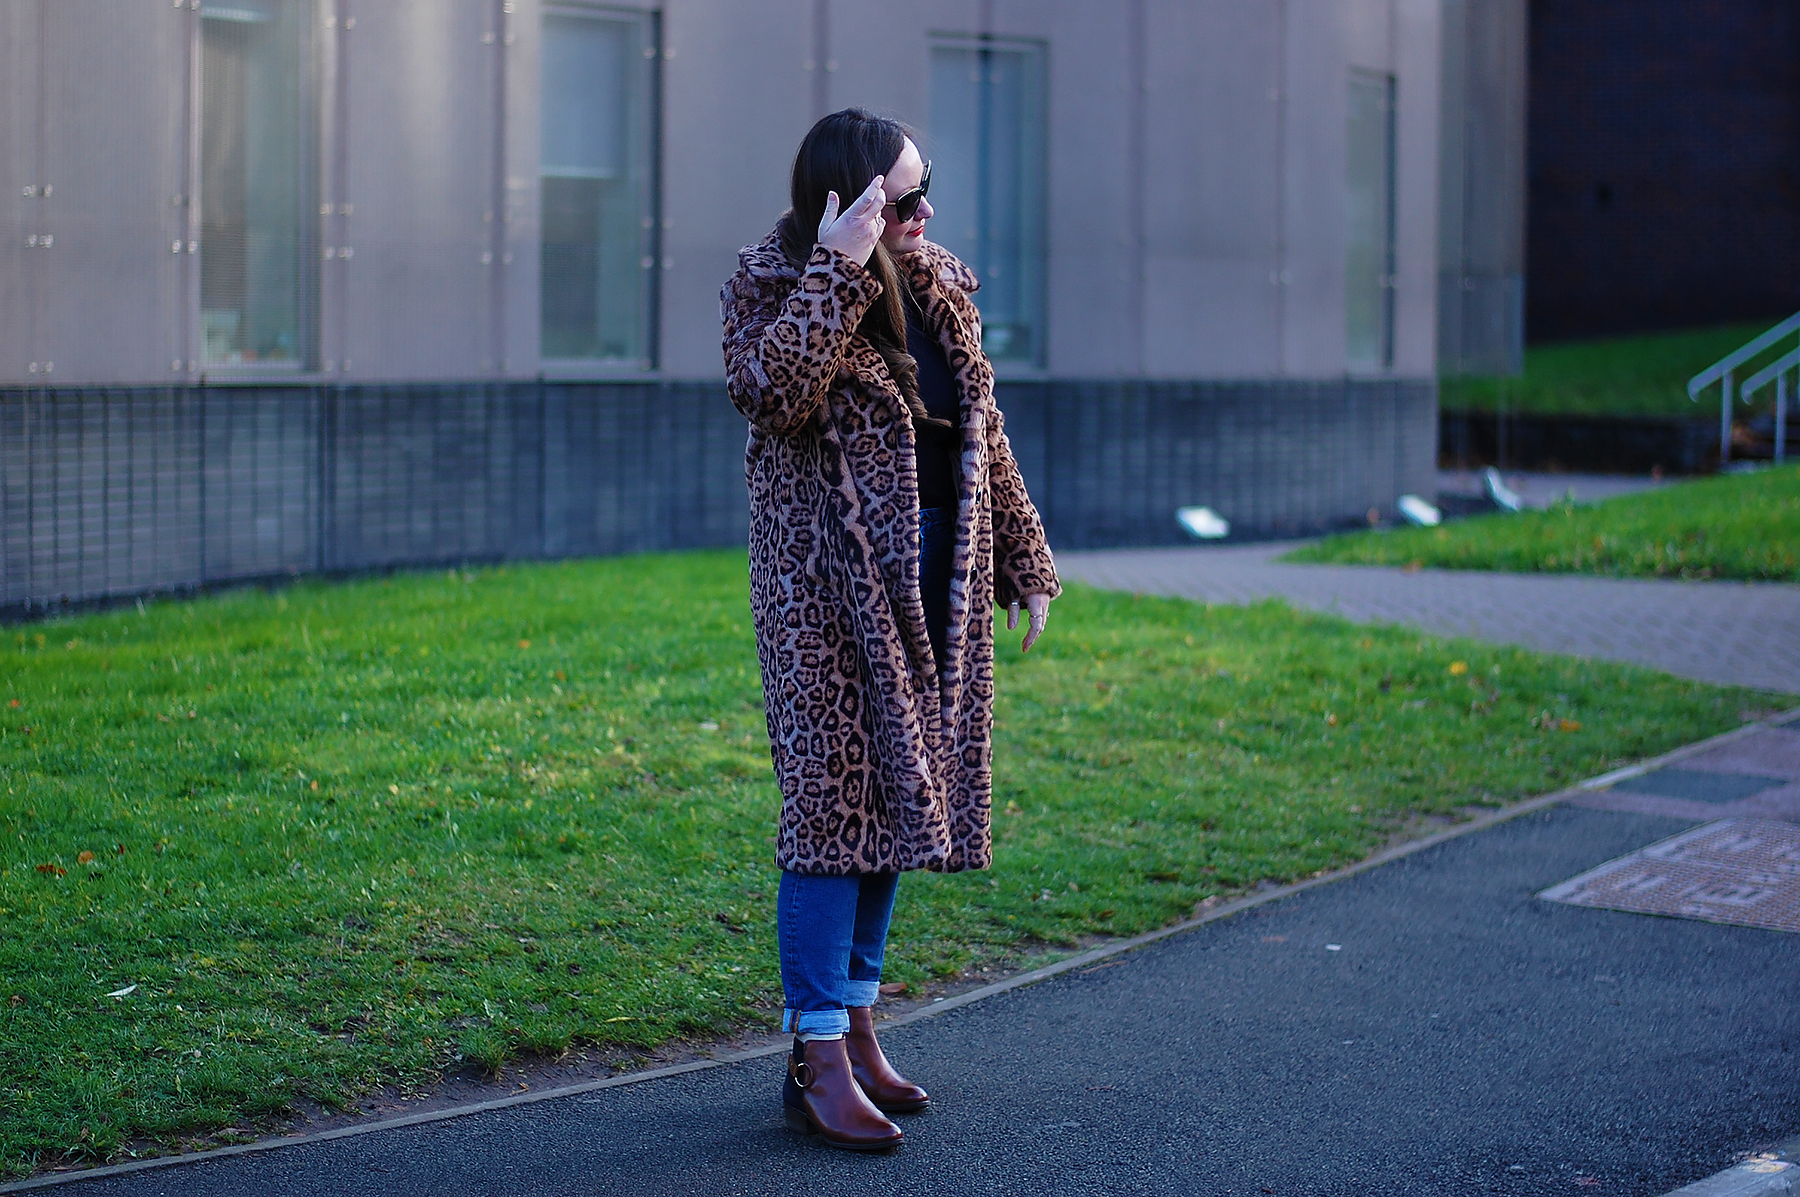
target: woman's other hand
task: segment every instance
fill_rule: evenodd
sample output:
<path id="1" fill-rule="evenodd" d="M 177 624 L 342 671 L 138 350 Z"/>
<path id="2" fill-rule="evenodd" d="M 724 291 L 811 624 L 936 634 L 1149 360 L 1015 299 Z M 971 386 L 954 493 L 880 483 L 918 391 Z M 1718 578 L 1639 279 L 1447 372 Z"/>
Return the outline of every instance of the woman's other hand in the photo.
<path id="1" fill-rule="evenodd" d="M 858 199 L 840 215 L 838 194 L 834 191 L 828 192 L 824 212 L 819 226 L 818 243 L 841 253 L 865 266 L 887 226 L 881 212 L 887 202 L 882 187 L 886 176 L 877 175 Z"/>
<path id="2" fill-rule="evenodd" d="M 1050 596 L 1039 591 L 1024 596 L 1028 617 L 1028 627 L 1021 645 L 1021 652 L 1028 652 L 1046 628 L 1048 610 L 1051 600 Z M 1007 630 L 1016 630 L 1020 612 L 1020 602 L 1014 601 L 1008 606 Z"/>

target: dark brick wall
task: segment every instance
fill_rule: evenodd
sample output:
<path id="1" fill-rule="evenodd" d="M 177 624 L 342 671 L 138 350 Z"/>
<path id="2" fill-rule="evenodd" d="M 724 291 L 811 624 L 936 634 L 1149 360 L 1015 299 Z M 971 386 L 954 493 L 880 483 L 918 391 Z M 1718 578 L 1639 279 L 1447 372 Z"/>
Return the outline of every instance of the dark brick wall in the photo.
<path id="1" fill-rule="evenodd" d="M 1440 417 L 1439 461 L 1464 469 L 1492 466 L 1509 469 L 1635 474 L 1693 474 L 1711 471 L 1718 466 L 1718 426 L 1715 418 L 1685 419 L 1663 417 L 1545 416 L 1511 413 L 1502 418 L 1489 411 L 1446 411 Z"/>
<path id="2" fill-rule="evenodd" d="M 1526 336 L 1536 342 L 1686 327 L 1784 315 L 1800 309 L 1800 14 L 1795 0 L 1531 0 Z"/>
<path id="3" fill-rule="evenodd" d="M 1178 506 L 1209 505 L 1231 522 L 1234 536 L 1290 535 L 1362 523 L 1370 506 L 1391 514 L 1398 495 L 1436 491 L 1437 396 L 1430 383 L 1367 381 L 1110 381 L 1003 384 L 999 395 L 1015 454 L 1054 547 L 1075 549 L 1179 543 L 1186 539 L 1173 518 Z"/>
<path id="4" fill-rule="evenodd" d="M 112 388 L 0 391 L 0 613 L 20 614 L 56 604 L 246 580 L 464 561 L 578 556 L 737 545 L 745 541 L 744 424 L 717 383 L 470 384 L 373 387 Z M 1243 533 L 1296 533 L 1359 521 L 1371 506 L 1390 511 L 1399 494 L 1434 490 L 1437 402 L 1430 382 L 1133 382 L 1129 381 L 1003 383 L 1000 396 L 1021 468 L 1058 549 L 1179 542 L 1176 507 L 1209 504 Z"/>

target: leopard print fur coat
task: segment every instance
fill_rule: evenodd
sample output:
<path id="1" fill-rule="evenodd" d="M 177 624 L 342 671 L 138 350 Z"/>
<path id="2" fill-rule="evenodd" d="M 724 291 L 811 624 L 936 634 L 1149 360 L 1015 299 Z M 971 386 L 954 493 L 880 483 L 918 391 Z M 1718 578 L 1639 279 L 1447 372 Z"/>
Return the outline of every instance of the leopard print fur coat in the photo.
<path id="1" fill-rule="evenodd" d="M 1039 516 L 1026 492 L 994 402 L 992 368 L 983 353 L 973 274 L 949 252 L 930 243 L 897 259 L 924 310 L 924 326 L 942 345 L 959 387 L 962 426 L 961 489 L 945 665 L 940 676 L 930 647 L 919 593 L 918 500 L 913 431 L 906 407 L 876 347 L 854 330 L 882 286 L 872 272 L 822 245 L 796 270 L 773 235 L 740 253 L 740 269 L 722 290 L 723 345 L 730 399 L 750 423 L 745 465 L 750 501 L 750 585 L 774 767 L 783 798 L 776 843 L 779 867 L 805 874 L 848 875 L 927 868 L 944 871 L 986 868 L 991 860 L 991 743 L 994 636 L 992 609 L 1032 592 L 1061 593 Z"/>

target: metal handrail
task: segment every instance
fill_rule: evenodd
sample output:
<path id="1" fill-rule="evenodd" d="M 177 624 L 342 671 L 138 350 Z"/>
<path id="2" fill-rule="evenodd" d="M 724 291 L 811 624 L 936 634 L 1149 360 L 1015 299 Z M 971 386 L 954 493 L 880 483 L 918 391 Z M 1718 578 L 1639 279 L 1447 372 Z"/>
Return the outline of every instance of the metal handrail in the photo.
<path id="1" fill-rule="evenodd" d="M 1731 432 L 1731 409 L 1733 397 L 1733 373 L 1735 368 L 1787 335 L 1800 331 L 1800 313 L 1795 313 L 1693 377 L 1687 384 L 1690 401 L 1697 401 L 1702 390 L 1716 382 L 1722 382 L 1720 465 L 1729 460 Z M 1782 427 L 1778 420 L 1778 441 Z"/>
<path id="2" fill-rule="evenodd" d="M 1800 348 L 1790 352 L 1757 373 L 1743 383 L 1739 391 L 1739 400 L 1747 404 L 1755 393 L 1771 381 L 1776 381 L 1774 462 L 1779 465 L 1785 460 L 1786 434 L 1786 413 L 1789 389 L 1787 376 L 1788 372 L 1800 366 Z"/>
<path id="3" fill-rule="evenodd" d="M 1800 348 L 1790 352 L 1752 376 L 1739 387 L 1738 397 L 1740 402 L 1748 403 L 1754 393 L 1781 375 L 1800 365 Z"/>
<path id="4" fill-rule="evenodd" d="M 1690 398 L 1697 400 L 1699 391 L 1720 380 L 1722 376 L 1784 336 L 1800 330 L 1800 313 L 1796 313 L 1731 353 L 1692 378 L 1687 385 Z"/>

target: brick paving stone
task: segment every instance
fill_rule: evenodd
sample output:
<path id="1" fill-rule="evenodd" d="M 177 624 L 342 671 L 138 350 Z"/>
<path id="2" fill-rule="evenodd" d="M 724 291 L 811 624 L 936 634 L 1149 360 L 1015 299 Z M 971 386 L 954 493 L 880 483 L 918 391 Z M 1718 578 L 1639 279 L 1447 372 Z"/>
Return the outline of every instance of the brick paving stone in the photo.
<path id="1" fill-rule="evenodd" d="M 1784 817 L 1778 811 L 1772 812 L 1760 805 L 1752 809 L 1743 804 L 1717 804 L 1648 794 L 1616 788 L 1598 790 L 1572 798 L 1569 804 L 1590 809 L 1657 816 L 1701 822 L 1708 822 L 1724 817 L 1746 813 L 1761 817 Z"/>
<path id="2" fill-rule="evenodd" d="M 1792 780 L 1800 780 L 1800 731 L 1787 728 L 1768 728 L 1687 759 L 1683 762 L 1688 768 L 1744 775 L 1782 777 Z"/>
<path id="3" fill-rule="evenodd" d="M 1763 790 L 1755 795 L 1733 802 L 1707 802 L 1649 794 L 1620 787 L 1595 790 L 1571 799 L 1571 805 L 1621 812 L 1654 815 L 1708 822 L 1723 818 L 1772 819 L 1800 823 L 1800 782 Z"/>
<path id="4" fill-rule="evenodd" d="M 1800 783 L 1792 783 L 1782 787 L 1765 790 L 1737 805 L 1742 813 L 1750 816 L 1782 819 L 1793 822 L 1800 822 Z"/>
<path id="5" fill-rule="evenodd" d="M 1058 565 L 1064 576 L 1102 587 L 1239 605 L 1273 597 L 1357 621 L 1405 624 L 1443 635 L 1465 636 L 1542 650 L 1643 665 L 1703 681 L 1800 693 L 1800 585 L 1769 583 L 1690 582 L 1551 575 L 1356 566 L 1283 564 L 1274 560 L 1296 546 L 1291 543 L 1058 553 Z"/>

